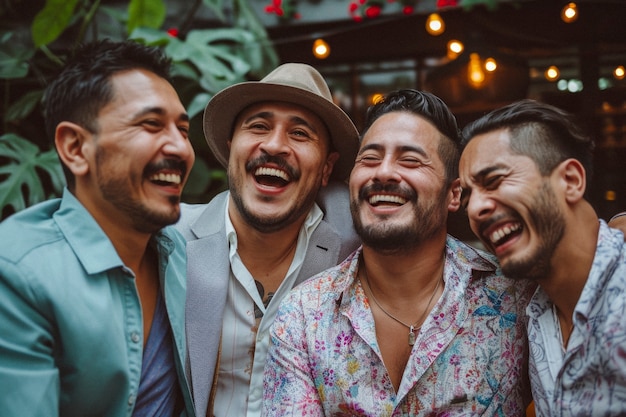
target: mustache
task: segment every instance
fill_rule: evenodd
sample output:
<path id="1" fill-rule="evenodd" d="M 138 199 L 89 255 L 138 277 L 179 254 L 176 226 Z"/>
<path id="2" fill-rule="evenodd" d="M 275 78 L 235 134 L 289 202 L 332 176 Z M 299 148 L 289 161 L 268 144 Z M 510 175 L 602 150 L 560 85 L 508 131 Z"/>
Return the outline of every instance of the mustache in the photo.
<path id="1" fill-rule="evenodd" d="M 367 200 L 371 194 L 381 193 L 392 194 L 400 196 L 404 198 L 408 201 L 417 201 L 417 193 L 412 189 L 403 187 L 399 184 L 395 183 L 372 183 L 374 184 L 367 185 L 360 189 L 359 194 L 359 200 Z"/>
<path id="2" fill-rule="evenodd" d="M 166 170 L 179 171 L 182 177 L 185 177 L 188 170 L 186 162 L 176 159 L 165 159 L 160 161 L 149 164 L 145 169 L 146 175 L 152 175 L 152 174 L 162 170 Z"/>
<path id="3" fill-rule="evenodd" d="M 481 223 L 480 224 L 478 228 L 479 235 L 483 235 L 485 230 L 492 226 L 494 224 L 500 221 L 507 216 L 504 214 L 499 214 Z"/>
<path id="4" fill-rule="evenodd" d="M 301 172 L 297 169 L 288 164 L 288 162 L 283 158 L 279 156 L 270 155 L 266 154 L 262 154 L 262 155 L 246 163 L 245 168 L 247 173 L 253 173 L 255 169 L 259 166 L 269 164 L 274 164 L 279 168 L 287 172 L 290 178 L 294 180 L 298 180 L 301 176 Z"/>

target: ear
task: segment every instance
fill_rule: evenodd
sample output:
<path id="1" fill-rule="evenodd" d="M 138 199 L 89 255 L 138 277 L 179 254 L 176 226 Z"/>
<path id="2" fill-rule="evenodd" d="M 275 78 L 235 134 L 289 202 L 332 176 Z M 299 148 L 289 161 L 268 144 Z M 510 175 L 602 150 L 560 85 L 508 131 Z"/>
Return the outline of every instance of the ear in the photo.
<path id="1" fill-rule="evenodd" d="M 456 212 L 460 207 L 461 196 L 462 190 L 460 180 L 460 178 L 458 178 L 453 181 L 449 187 L 449 192 L 448 212 Z"/>
<path id="2" fill-rule="evenodd" d="M 322 187 L 327 185 L 334 166 L 336 162 L 339 158 L 339 152 L 331 152 L 328 156 L 326 162 L 324 163 L 322 177 Z"/>
<path id="3" fill-rule="evenodd" d="M 567 203 L 572 204 L 584 198 L 586 187 L 586 173 L 582 164 L 576 159 L 571 158 L 562 162 L 557 168 L 559 178 L 564 186 L 564 193 Z"/>
<path id="4" fill-rule="evenodd" d="M 87 135 L 92 135 L 86 129 L 72 122 L 64 121 L 58 124 L 55 133 L 55 145 L 60 158 L 62 161 L 75 176 L 84 176 L 89 170 L 89 166 L 88 161 L 84 154 L 84 144 Z"/>

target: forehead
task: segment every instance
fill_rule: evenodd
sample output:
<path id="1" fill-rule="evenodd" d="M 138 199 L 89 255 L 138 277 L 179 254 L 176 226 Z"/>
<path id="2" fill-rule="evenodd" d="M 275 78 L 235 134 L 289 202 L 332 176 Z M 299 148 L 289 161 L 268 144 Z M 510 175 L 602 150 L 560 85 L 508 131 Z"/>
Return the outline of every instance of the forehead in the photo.
<path id="1" fill-rule="evenodd" d="M 178 115 L 186 112 L 173 86 L 166 80 L 154 73 L 144 69 L 131 69 L 114 73 L 110 79 L 113 95 L 110 105 L 107 107 L 112 107 L 124 113 L 131 111 L 125 107 L 150 108 L 158 108 L 165 109 Z"/>
<path id="2" fill-rule="evenodd" d="M 420 147 L 429 154 L 436 154 L 441 138 L 441 134 L 433 124 L 425 118 L 412 113 L 401 111 L 395 111 L 383 115 L 376 120 L 370 127 L 362 138 L 361 148 L 372 146 L 385 149 L 389 151 L 402 149 L 406 147 Z"/>
<path id="3" fill-rule="evenodd" d="M 477 135 L 468 142 L 461 155 L 460 166 L 461 171 L 467 175 L 480 171 L 486 166 L 494 165 L 498 161 L 505 161 L 515 156 L 510 147 L 510 134 L 508 129 L 499 129 L 486 133 Z"/>
<path id="4" fill-rule="evenodd" d="M 325 126 L 321 118 L 316 114 L 310 110 L 302 106 L 292 103 L 275 101 L 255 103 L 247 107 L 238 115 L 237 119 L 239 122 L 255 115 L 270 118 L 278 118 L 282 117 L 291 118 L 299 118 L 313 127 L 318 127 L 320 131 L 325 129 Z"/>

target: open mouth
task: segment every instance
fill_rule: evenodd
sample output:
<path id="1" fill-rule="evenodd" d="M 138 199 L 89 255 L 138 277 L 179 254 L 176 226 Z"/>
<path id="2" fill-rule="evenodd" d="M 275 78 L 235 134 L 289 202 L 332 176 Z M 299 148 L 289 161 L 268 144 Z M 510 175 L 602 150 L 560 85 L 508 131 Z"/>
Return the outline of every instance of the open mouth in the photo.
<path id="1" fill-rule="evenodd" d="M 369 204 L 376 207 L 381 205 L 400 206 L 406 203 L 407 199 L 404 198 L 397 195 L 379 194 L 376 194 L 369 196 L 368 200 Z"/>
<path id="2" fill-rule="evenodd" d="M 150 176 L 149 179 L 154 184 L 162 186 L 176 186 L 180 185 L 182 181 L 182 177 L 180 173 L 164 172 L 159 172 Z"/>
<path id="3" fill-rule="evenodd" d="M 267 167 L 260 167 L 255 170 L 254 175 L 257 182 L 262 185 L 274 187 L 284 187 L 290 182 L 290 178 L 286 171 L 280 169 Z"/>
<path id="4" fill-rule="evenodd" d="M 503 226 L 498 228 L 490 233 L 488 237 L 488 241 L 495 247 L 500 246 L 522 233 L 522 223 L 508 223 Z"/>

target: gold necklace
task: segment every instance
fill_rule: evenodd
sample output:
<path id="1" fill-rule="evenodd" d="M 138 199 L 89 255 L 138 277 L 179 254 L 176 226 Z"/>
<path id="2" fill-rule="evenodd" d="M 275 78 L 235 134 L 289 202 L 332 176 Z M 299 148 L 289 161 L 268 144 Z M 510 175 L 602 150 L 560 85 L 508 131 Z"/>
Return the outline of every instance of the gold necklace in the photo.
<path id="1" fill-rule="evenodd" d="M 409 328 L 408 341 L 409 346 L 413 346 L 415 343 L 415 332 L 417 332 L 421 329 L 425 315 L 429 312 L 429 308 L 439 287 L 442 280 L 438 280 L 437 284 L 430 298 L 428 303 L 423 312 L 419 320 L 412 325 L 405 323 L 394 316 L 385 310 L 377 300 L 373 292 L 373 290 L 369 282 L 369 281 L 365 266 L 362 270 L 365 281 L 368 287 L 374 302 L 382 312 L 392 319 L 406 327 Z M 421 324 L 418 326 L 416 325 Z"/>

